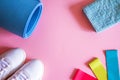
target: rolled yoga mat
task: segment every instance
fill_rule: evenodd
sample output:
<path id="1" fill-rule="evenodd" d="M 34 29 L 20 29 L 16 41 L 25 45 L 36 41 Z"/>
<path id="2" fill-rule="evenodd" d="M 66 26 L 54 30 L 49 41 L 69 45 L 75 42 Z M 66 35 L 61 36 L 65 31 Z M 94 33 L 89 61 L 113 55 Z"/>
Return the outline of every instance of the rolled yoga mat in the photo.
<path id="1" fill-rule="evenodd" d="M 41 1 L 37 0 L 0 0 L 0 26 L 5 29 L 11 32 L 24 38 L 28 38 L 31 35 L 35 28 L 40 16 L 42 11 L 42 6 L 43 8 Z"/>

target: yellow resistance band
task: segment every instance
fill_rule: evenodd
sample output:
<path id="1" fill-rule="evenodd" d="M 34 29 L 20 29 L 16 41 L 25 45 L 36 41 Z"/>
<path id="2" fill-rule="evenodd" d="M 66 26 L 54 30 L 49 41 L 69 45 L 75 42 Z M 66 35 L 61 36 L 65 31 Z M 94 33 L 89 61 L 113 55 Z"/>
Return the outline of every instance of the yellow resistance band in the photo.
<path id="1" fill-rule="evenodd" d="M 96 59 L 95 59 L 91 62 L 89 64 L 90 67 L 98 79 L 99 80 L 107 80 L 107 73 L 101 62 L 97 57 Z"/>

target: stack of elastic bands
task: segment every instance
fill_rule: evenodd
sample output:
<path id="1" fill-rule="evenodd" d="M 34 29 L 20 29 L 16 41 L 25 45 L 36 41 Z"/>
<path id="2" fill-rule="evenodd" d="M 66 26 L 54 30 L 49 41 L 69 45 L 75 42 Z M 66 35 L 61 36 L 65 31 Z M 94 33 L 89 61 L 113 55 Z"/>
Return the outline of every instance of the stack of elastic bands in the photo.
<path id="1" fill-rule="evenodd" d="M 119 68 L 118 55 L 118 51 L 116 50 L 106 50 L 106 62 L 107 70 L 104 68 L 101 62 L 98 58 L 94 59 L 93 61 L 89 63 L 89 65 L 94 74 L 95 74 L 96 78 L 84 72 L 79 69 L 77 69 L 75 76 L 74 75 L 73 80 L 120 80 Z"/>

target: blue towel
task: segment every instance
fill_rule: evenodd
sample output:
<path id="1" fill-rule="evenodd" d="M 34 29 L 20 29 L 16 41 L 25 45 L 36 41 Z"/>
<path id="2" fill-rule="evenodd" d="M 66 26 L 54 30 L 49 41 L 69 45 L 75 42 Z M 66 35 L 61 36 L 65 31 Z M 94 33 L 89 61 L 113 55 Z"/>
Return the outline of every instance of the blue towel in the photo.
<path id="1" fill-rule="evenodd" d="M 86 15 L 96 31 L 97 32 L 99 32 L 111 27 L 112 25 L 117 23 L 120 22 L 120 0 L 96 0 L 96 1 L 89 5 L 84 8 L 83 10 Z"/>
<path id="2" fill-rule="evenodd" d="M 0 0 L 0 26 L 1 26 L 5 29 L 11 32 L 24 38 L 28 38 L 31 35 L 35 28 L 41 14 L 42 8 L 42 3 L 38 0 L 9 0 L 11 1 L 5 0 Z"/>

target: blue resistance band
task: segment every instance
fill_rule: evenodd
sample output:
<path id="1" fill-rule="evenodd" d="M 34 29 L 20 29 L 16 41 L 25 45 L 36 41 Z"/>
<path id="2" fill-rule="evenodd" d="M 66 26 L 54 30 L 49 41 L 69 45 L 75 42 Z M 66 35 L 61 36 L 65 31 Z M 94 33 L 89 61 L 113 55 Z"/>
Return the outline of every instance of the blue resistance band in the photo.
<path id="1" fill-rule="evenodd" d="M 0 27 L 1 27 L 11 32 L 24 38 L 28 38 L 31 35 L 35 28 L 41 14 L 42 10 L 43 7 L 41 2 L 38 0 L 0 0 Z"/>
<path id="2" fill-rule="evenodd" d="M 120 80 L 119 77 L 119 68 L 118 55 L 118 51 L 116 50 L 106 50 L 106 61 L 108 74 L 108 80 Z"/>

